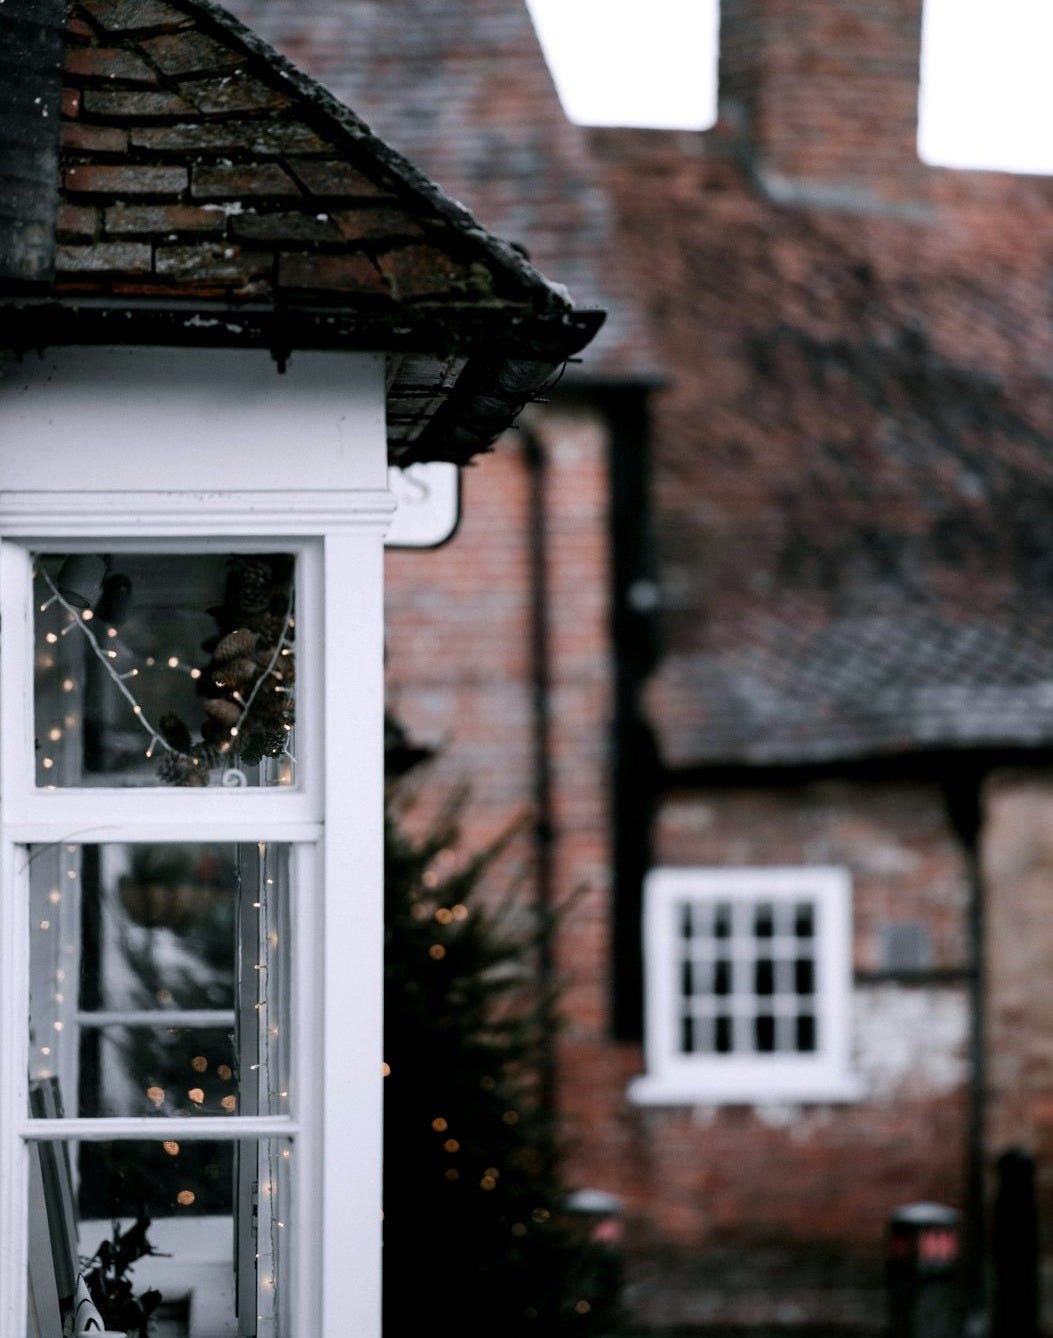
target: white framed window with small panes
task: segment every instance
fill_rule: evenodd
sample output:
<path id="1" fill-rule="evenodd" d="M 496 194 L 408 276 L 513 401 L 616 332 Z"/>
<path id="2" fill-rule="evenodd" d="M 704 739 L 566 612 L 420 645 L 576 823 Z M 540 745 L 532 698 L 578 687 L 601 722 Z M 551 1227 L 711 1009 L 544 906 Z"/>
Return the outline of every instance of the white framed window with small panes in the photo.
<path id="1" fill-rule="evenodd" d="M 0 486 L 0 1030 L 0 1336 L 34 1338 L 144 1326 L 189 1338 L 273 1338 L 379 1332 L 382 865 L 382 542 L 393 501 L 387 489 L 382 358 L 315 353 L 278 379 L 265 352 L 91 349 L 9 373 L 0 393 L 6 464 Z M 58 466 L 43 453 L 64 439 L 77 442 Z"/>
<path id="2" fill-rule="evenodd" d="M 631 1097 L 641 1104 L 699 1104 L 846 1101 L 862 1094 L 851 1067 L 851 879 L 841 868 L 660 868 L 650 871 L 644 887 L 645 1074 L 633 1081 Z"/>

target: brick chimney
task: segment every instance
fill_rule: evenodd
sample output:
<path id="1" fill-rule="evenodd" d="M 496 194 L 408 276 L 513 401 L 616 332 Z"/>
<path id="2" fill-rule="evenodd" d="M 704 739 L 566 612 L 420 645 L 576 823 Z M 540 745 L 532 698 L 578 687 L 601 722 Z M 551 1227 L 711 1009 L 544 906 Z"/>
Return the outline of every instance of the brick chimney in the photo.
<path id="1" fill-rule="evenodd" d="M 775 199 L 882 212 L 908 207 L 925 196 L 928 170 L 917 159 L 916 142 L 922 0 L 724 0 L 722 7 L 721 92 L 722 116 L 736 127 L 744 153 L 761 184 Z"/>

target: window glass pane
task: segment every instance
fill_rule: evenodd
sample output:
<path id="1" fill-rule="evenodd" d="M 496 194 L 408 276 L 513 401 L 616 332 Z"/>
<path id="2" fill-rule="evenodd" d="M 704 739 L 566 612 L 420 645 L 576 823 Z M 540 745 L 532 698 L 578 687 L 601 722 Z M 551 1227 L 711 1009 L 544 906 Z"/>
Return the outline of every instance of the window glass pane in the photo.
<path id="1" fill-rule="evenodd" d="M 796 1031 L 797 1050 L 801 1052 L 811 1052 L 817 1049 L 816 1023 L 814 1016 L 807 1014 L 802 1014 L 797 1018 Z"/>
<path id="2" fill-rule="evenodd" d="M 30 1305 L 46 1312 L 48 1300 L 66 1321 L 74 1309 L 77 1295 L 90 1297 L 106 1330 L 135 1334 L 146 1315 L 150 1315 L 150 1332 L 172 1338 L 275 1338 L 290 1333 L 286 1273 L 292 1229 L 290 1183 L 295 1156 L 288 1140 L 41 1142 L 30 1147 Z M 31 1318 L 26 1334 L 34 1338 L 39 1331 Z"/>
<path id="3" fill-rule="evenodd" d="M 66 1113 L 86 1116 L 283 1114 L 289 1109 L 288 1046 L 290 984 L 288 848 L 273 844 L 55 844 L 30 848 L 31 946 L 30 1077 L 56 1077 Z"/>
<path id="4" fill-rule="evenodd" d="M 294 614 L 295 558 L 288 554 L 37 554 L 34 563 L 36 784 L 50 788 L 127 785 L 293 785 L 295 778 Z"/>
<path id="5" fill-rule="evenodd" d="M 759 1014 L 755 1019 L 755 1047 L 758 1052 L 769 1053 L 775 1051 L 775 1018 L 769 1014 Z"/>

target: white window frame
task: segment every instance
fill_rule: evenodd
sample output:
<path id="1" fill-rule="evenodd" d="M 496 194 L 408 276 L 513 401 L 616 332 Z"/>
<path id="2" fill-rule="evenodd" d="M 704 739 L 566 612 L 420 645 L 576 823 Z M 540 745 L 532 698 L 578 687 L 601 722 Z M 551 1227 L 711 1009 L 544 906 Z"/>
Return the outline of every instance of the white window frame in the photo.
<path id="1" fill-rule="evenodd" d="M 832 867 L 772 868 L 659 868 L 648 873 L 644 885 L 645 1074 L 632 1082 L 629 1095 L 636 1104 L 749 1104 L 851 1101 L 862 1095 L 861 1085 L 851 1070 L 851 1032 L 850 1015 L 852 974 L 851 883 L 847 870 Z M 806 901 L 815 907 L 815 946 L 817 1050 L 806 1053 L 686 1053 L 680 1048 L 679 951 L 680 915 L 685 904 L 717 901 L 738 905 Z"/>
<path id="2" fill-rule="evenodd" d="M 286 1277 L 292 1333 L 373 1338 L 380 1333 L 383 665 L 383 537 L 396 503 L 387 489 L 383 409 L 384 359 L 379 355 L 310 354 L 338 405 L 341 457 L 328 477 L 311 476 L 326 456 L 316 444 L 289 445 L 287 419 L 267 441 L 269 404 L 259 423 L 262 452 L 285 479 L 265 470 L 254 490 L 253 458 L 242 455 L 235 488 L 200 485 L 171 454 L 179 436 L 178 399 L 159 404 L 156 424 L 111 412 L 107 437 L 86 451 L 71 446 L 49 480 L 34 456 L 34 433 L 51 431 L 55 442 L 75 442 L 77 394 L 59 400 L 41 416 L 0 400 L 5 460 L 0 482 L 0 971 L 0 1330 L 0 1338 L 24 1338 L 26 1324 L 29 1149 L 36 1141 L 288 1138 L 294 1143 L 291 1266 Z M 292 1107 L 288 1116 L 69 1118 L 34 1122 L 28 1116 L 28 892 L 24 850 L 30 844 L 53 842 L 234 842 L 263 840 L 290 845 L 294 903 Z M 96 551 L 104 540 L 107 551 L 296 551 L 299 770 L 294 787 L 269 790 L 138 788 L 37 789 L 34 780 L 31 556 L 36 550 Z M 153 372 L 163 372 L 171 350 L 134 351 L 133 370 L 153 395 Z M 128 486 L 129 478 L 164 481 L 167 490 Z M 210 364 L 224 361 L 215 351 L 201 354 Z M 110 400 L 118 405 L 123 387 L 113 385 Z M 259 353 L 249 378 L 260 382 Z"/>

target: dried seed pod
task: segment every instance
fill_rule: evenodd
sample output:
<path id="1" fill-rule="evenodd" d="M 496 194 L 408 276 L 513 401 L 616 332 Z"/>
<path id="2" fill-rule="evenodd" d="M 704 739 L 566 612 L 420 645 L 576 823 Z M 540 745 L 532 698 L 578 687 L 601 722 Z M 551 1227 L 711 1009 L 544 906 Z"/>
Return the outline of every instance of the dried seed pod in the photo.
<path id="1" fill-rule="evenodd" d="M 223 698 L 215 698 L 204 701 L 204 709 L 211 718 L 221 724 L 229 726 L 237 725 L 241 717 L 241 708 L 235 703 Z"/>
<path id="2" fill-rule="evenodd" d="M 259 634 L 247 628 L 239 628 L 222 637 L 215 647 L 214 656 L 217 662 L 224 663 L 243 656 L 251 655 L 255 648 L 259 639 Z"/>
<path id="3" fill-rule="evenodd" d="M 181 753 L 189 752 L 192 745 L 192 738 L 189 728 L 183 720 L 174 712 L 166 712 L 160 717 L 159 724 L 160 731 L 165 741 L 171 747 Z"/>
<path id="4" fill-rule="evenodd" d="M 217 748 L 230 747 L 230 727 L 212 719 L 206 719 L 203 723 L 201 729 L 202 736 L 206 743 Z"/>
<path id="5" fill-rule="evenodd" d="M 243 656 L 223 664 L 219 671 L 225 683 L 235 686 L 239 686 L 249 683 L 257 676 L 258 670 L 254 659 Z"/>

